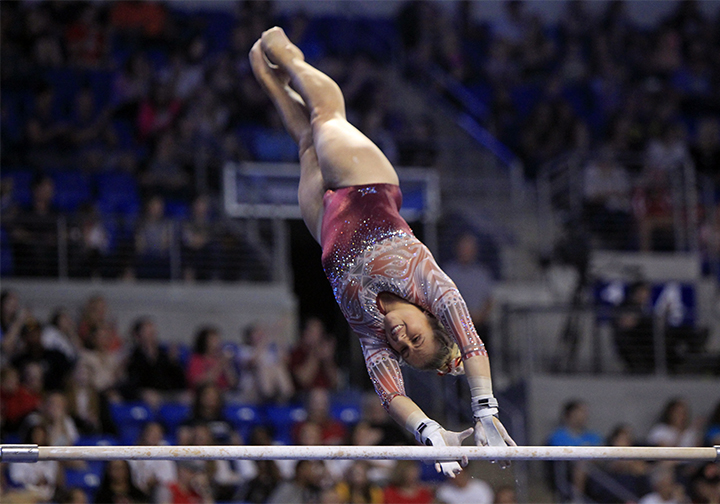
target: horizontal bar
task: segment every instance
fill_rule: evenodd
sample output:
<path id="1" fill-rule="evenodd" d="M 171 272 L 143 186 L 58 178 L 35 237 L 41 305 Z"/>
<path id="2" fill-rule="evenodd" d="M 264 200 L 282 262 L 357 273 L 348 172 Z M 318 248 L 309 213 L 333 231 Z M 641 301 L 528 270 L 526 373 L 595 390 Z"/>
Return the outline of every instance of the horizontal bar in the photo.
<path id="1" fill-rule="evenodd" d="M 249 459 L 258 460 L 307 459 L 339 459 L 458 460 L 465 456 L 470 460 L 581 460 L 614 459 L 695 461 L 720 461 L 720 446 L 692 448 L 666 447 L 600 447 L 544 446 L 488 447 L 464 446 L 456 447 L 400 446 L 173 446 L 68 446 L 0 445 L 0 462 L 31 462 L 39 460 L 113 460 L 117 459 L 140 460 L 160 459 L 169 460 L 220 460 Z M 28 454 L 37 448 L 37 458 Z"/>

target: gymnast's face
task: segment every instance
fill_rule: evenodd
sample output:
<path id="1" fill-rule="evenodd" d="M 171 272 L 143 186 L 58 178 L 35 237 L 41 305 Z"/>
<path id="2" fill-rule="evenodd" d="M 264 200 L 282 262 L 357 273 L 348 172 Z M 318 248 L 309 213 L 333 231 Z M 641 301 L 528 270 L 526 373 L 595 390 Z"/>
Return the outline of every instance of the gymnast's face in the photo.
<path id="1" fill-rule="evenodd" d="M 416 306 L 407 304 L 388 311 L 385 315 L 384 325 L 387 341 L 392 348 L 399 353 L 406 363 L 415 368 L 424 369 L 440 349 L 440 344 L 435 336 L 431 325 L 426 314 Z"/>

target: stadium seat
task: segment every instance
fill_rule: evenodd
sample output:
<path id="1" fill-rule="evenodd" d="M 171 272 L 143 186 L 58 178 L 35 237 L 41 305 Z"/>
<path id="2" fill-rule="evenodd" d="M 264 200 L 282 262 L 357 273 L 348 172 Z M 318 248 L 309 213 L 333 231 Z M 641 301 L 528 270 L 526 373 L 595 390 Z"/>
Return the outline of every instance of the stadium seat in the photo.
<path id="1" fill-rule="evenodd" d="M 55 191 L 54 202 L 57 208 L 62 211 L 71 212 L 78 210 L 80 206 L 91 201 L 92 194 L 89 176 L 79 171 L 66 171 L 64 172 L 54 172 L 52 176 L 55 186 Z"/>
<path id="2" fill-rule="evenodd" d="M 75 444 L 75 445 L 80 446 L 114 446 L 118 445 L 118 440 L 115 436 L 103 434 L 95 434 L 93 435 L 84 435 L 79 437 Z"/>
<path id="3" fill-rule="evenodd" d="M 305 420 L 307 416 L 306 410 L 301 406 L 277 406 L 273 405 L 266 408 L 266 415 L 267 423 L 273 428 L 275 441 L 282 444 L 292 444 L 292 426 L 296 423 Z"/>
<path id="4" fill-rule="evenodd" d="M 225 406 L 224 413 L 225 418 L 240 434 L 244 441 L 248 439 L 252 428 L 263 423 L 264 417 L 261 409 L 254 405 L 244 404 L 230 404 Z"/>
<path id="5" fill-rule="evenodd" d="M 148 422 L 154 420 L 154 415 L 152 411 L 146 404 L 137 402 L 129 403 L 110 404 L 110 410 L 111 416 L 119 433 L 119 438 L 122 445 L 131 445 L 135 444 L 141 432 L 144 425 Z"/>
<path id="6" fill-rule="evenodd" d="M 102 475 L 104 465 L 101 461 L 100 465 L 90 466 L 87 469 L 65 468 L 64 481 L 65 488 L 79 488 L 83 490 L 92 502 L 95 493 L 96 493 L 101 483 Z M 100 473 L 97 472 L 99 467 Z"/>
<path id="7" fill-rule="evenodd" d="M 170 402 L 162 405 L 158 412 L 157 419 L 162 423 L 166 430 L 166 434 L 171 437 L 175 435 L 176 428 L 191 416 L 191 409 L 189 405 L 182 403 Z"/>
<path id="8" fill-rule="evenodd" d="M 343 404 L 331 404 L 331 416 L 336 419 L 339 420 L 345 424 L 351 425 L 357 423 L 361 417 L 361 409 L 359 405 Z"/>

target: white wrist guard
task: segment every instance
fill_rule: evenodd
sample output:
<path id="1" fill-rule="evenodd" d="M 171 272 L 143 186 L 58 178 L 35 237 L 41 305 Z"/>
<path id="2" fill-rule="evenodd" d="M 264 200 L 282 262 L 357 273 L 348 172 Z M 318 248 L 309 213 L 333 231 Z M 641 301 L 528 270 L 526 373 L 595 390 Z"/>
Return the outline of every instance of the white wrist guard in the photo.
<path id="1" fill-rule="evenodd" d="M 480 396 L 472 396 L 472 405 L 473 415 L 476 420 L 479 420 L 485 417 L 494 416 L 498 415 L 498 400 L 492 395 L 484 395 Z"/>

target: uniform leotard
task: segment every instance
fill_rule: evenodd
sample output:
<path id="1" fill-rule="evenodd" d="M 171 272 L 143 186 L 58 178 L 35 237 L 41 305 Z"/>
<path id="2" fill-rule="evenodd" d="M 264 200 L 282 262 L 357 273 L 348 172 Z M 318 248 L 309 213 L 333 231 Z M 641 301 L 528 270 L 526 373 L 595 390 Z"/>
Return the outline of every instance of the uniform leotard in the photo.
<path id="1" fill-rule="evenodd" d="M 352 329 L 359 337 L 369 375 L 385 407 L 398 395 L 405 395 L 404 385 L 399 363 L 401 357 L 388 345 L 383 324 L 384 316 L 379 309 L 377 299 L 379 292 L 389 292 L 427 310 L 437 317 L 457 343 L 463 358 L 486 354 L 484 346 L 474 328 L 466 305 L 453 282 L 439 267 L 427 247 L 415 238 L 410 228 L 399 213 L 402 201 L 401 188 L 390 183 L 347 187 L 328 191 L 324 195 L 324 213 L 321 232 L 322 258 L 323 267 L 333 289 L 335 298 Z"/>

